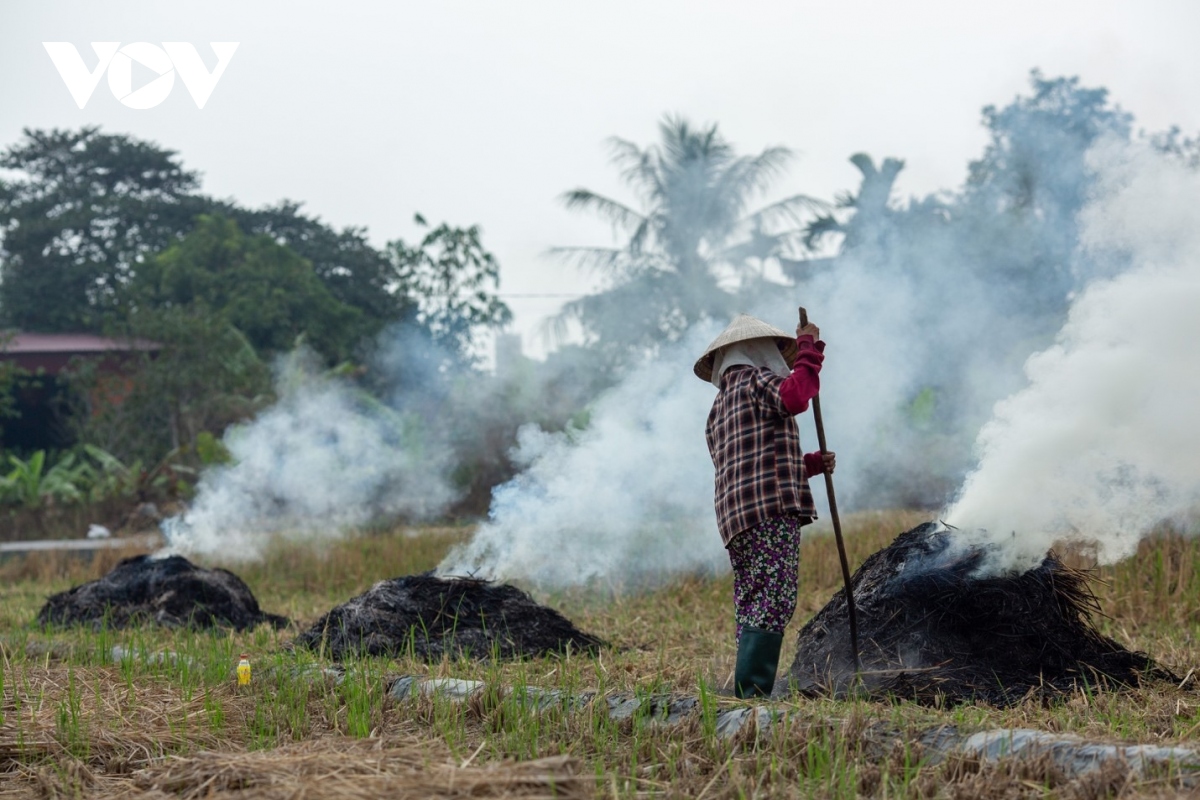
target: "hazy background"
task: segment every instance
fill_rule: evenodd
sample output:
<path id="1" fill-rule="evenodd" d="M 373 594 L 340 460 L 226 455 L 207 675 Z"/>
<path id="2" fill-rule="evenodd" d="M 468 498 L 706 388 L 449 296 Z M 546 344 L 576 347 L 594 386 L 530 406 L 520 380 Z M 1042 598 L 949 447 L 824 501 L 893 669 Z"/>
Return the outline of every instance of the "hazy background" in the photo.
<path id="1" fill-rule="evenodd" d="M 701 435 L 714 388 L 691 377 L 692 361 L 735 312 L 748 311 L 789 329 L 802 301 L 829 342 L 821 389 L 845 509 L 920 507 L 973 531 L 970 541 L 999 545 L 993 569 L 1026 568 L 1063 537 L 1091 545 L 1101 560 L 1120 559 L 1161 524 L 1193 531 L 1200 494 L 1200 446 L 1178 433 L 1200 429 L 1194 405 L 1200 281 L 1200 93 L 1194 4 L 1017 3 L 572 5 L 510 2 L 407 5 L 141 5 L 53 4 L 4 10 L 0 134 L 11 175 L 0 175 L 0 322 L 33 331 L 126 331 L 162 346 L 128 375 L 129 397 L 75 409 L 76 436 L 18 454 L 31 464 L 49 454 L 65 500 L 11 486 L 0 493 L 41 525 L 57 504 L 157 497 L 172 505 L 163 532 L 184 553 L 257 555 L 275 533 L 319 540 L 383 522 L 461 519 L 483 522 L 440 568 L 547 585 L 643 586 L 683 572 L 726 569 L 712 510 L 712 467 Z M 70 41 L 92 62 L 90 41 L 192 42 L 211 66 L 210 41 L 240 44 L 203 111 L 179 83 L 163 105 L 141 112 L 122 107 L 102 80 L 85 110 L 77 109 L 41 42 Z M 583 338 L 553 351 L 534 332 L 563 305 Z M 366 226 L 368 243 L 267 205 L 288 199 L 335 227 Z M 154 148 L 170 149 L 203 180 L 163 178 Z M 506 325 L 541 362 L 517 357 L 508 338 L 492 363 L 489 346 Z M 92 399 L 103 386 L 75 375 L 61 396 Z M 83 132 L 33 135 L 20 146 L 22 128 Z M 810 415 L 803 416 L 802 440 L 815 449 Z"/>
<path id="2" fill-rule="evenodd" d="M 533 331 L 563 299 L 519 297 L 524 294 L 577 294 L 595 286 L 595 278 L 541 257 L 551 245 L 609 243 L 607 225 L 564 210 L 555 198 L 573 185 L 627 198 L 602 143 L 613 134 L 648 145 L 664 112 L 677 112 L 699 123 L 713 121 L 745 153 L 782 143 L 801 155 L 771 193 L 781 197 L 799 192 L 826 198 L 855 187 L 859 176 L 846 160 L 855 151 L 906 159 L 896 190 L 901 197 L 958 186 L 987 139 L 978 112 L 986 104 L 1004 105 L 1025 88 L 1031 67 L 1103 87 L 1147 129 L 1200 129 L 1200 51 L 1194 44 L 1200 6 L 1188 0 L 1117 2 L 686 2 L 661 2 L 231 3 L 42 2 L 0 5 L 0 142 L 15 142 L 22 128 L 101 126 L 178 149 L 187 167 L 202 171 L 205 192 L 253 206 L 291 197 L 335 226 L 366 225 L 373 244 L 412 234 L 412 212 L 462 225 L 478 223 L 501 265 L 501 287 L 528 350 L 542 351 Z M 91 63 L 90 41 L 192 41 L 210 68 L 215 61 L 207 41 L 242 43 L 205 108 L 198 111 L 181 84 L 155 109 L 135 111 L 115 101 L 103 80 L 84 111 L 76 107 L 40 42 L 70 40 Z"/>

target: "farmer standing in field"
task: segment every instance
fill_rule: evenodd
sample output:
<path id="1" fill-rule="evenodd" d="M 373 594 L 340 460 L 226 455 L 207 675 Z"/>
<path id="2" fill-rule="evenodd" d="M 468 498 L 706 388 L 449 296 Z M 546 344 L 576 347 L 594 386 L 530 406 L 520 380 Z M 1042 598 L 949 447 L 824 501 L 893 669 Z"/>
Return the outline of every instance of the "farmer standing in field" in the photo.
<path id="1" fill-rule="evenodd" d="M 738 698 L 770 695 L 774 684 L 784 630 L 794 612 L 797 599 L 798 562 L 801 527 L 817 518 L 807 477 L 834 471 L 835 454 L 815 452 L 802 455 L 795 415 L 804 412 L 818 392 L 824 346 L 816 324 L 797 325 L 796 338 L 749 315 L 739 315 L 710 345 L 694 366 L 695 375 L 719 388 L 706 425 L 706 438 L 715 469 L 715 504 L 719 531 L 729 554 L 734 574 L 734 598 L 738 645 L 734 691 Z"/>

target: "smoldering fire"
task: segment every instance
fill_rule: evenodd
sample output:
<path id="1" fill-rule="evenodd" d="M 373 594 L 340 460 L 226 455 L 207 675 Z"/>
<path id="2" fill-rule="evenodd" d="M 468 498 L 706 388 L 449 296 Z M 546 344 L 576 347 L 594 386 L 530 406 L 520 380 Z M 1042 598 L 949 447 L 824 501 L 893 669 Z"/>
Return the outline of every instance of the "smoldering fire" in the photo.
<path id="1" fill-rule="evenodd" d="M 1097 631 L 1091 617 L 1101 609 L 1088 586 L 1088 573 L 1068 567 L 1051 552 L 1033 570 L 997 576 L 978 573 L 988 552 L 958 542 L 959 531 L 939 523 L 928 523 L 900 535 L 891 545 L 869 557 L 853 576 L 852 585 L 858 616 L 862 673 L 856 674 L 849 641 L 845 595 L 840 591 L 800 632 L 793 664 L 776 685 L 776 694 L 845 694 L 857 686 L 875 695 L 909 698 L 926 703 L 985 702 L 1008 706 L 1033 693 L 1058 695 L 1084 685 L 1093 689 L 1134 686 L 1151 679 L 1179 680 L 1145 654 L 1130 651 Z"/>

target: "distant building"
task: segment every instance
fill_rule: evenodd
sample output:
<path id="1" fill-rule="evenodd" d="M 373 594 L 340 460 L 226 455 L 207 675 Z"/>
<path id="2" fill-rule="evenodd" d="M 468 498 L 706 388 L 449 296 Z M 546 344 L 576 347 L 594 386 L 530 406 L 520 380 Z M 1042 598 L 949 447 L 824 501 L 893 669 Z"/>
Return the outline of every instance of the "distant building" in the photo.
<path id="1" fill-rule="evenodd" d="M 87 398 L 94 408 L 99 403 L 120 403 L 128 389 L 128 381 L 119 370 L 120 364 L 134 353 L 157 351 L 160 345 L 142 340 L 118 340 L 85 333 L 50 334 L 17 332 L 0 335 L 0 363 L 13 364 L 32 378 L 18 386 L 15 393 L 16 410 L 20 417 L 1 420 L 0 447 L 27 450 L 63 448 L 72 443 L 66 415 L 68 411 L 67 387 L 64 373 L 70 365 L 81 359 L 95 359 L 101 372 L 111 374 L 112 380 L 105 382 L 97 396 Z"/>

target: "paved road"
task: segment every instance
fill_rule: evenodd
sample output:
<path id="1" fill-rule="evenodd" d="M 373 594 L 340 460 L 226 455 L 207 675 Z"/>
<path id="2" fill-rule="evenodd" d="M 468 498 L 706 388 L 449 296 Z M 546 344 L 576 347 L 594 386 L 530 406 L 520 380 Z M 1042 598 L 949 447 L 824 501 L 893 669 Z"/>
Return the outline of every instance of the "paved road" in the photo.
<path id="1" fill-rule="evenodd" d="M 73 539 L 0 542 L 0 554 L 52 551 L 95 551 L 111 549 L 132 548 L 158 549 L 164 543 L 160 533 L 149 533 L 135 536 L 100 539 Z"/>

